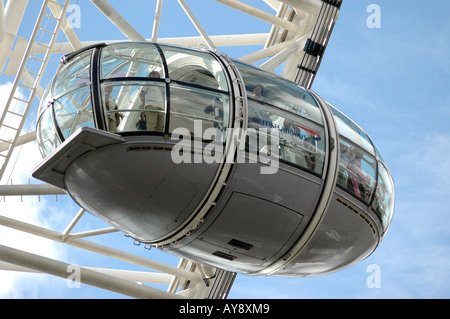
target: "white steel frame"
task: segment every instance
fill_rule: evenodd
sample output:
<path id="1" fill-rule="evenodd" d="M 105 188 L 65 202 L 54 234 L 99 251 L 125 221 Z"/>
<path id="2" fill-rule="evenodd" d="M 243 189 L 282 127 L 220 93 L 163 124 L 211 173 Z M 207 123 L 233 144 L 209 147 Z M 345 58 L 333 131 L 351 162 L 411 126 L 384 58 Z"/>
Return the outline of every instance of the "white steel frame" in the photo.
<path id="1" fill-rule="evenodd" d="M 148 3 L 155 7 L 151 38 L 147 39 L 132 27 L 132 21 L 128 21 L 106 0 L 90 0 L 129 40 L 161 42 L 187 46 L 205 46 L 213 50 L 220 46 L 259 45 L 259 49 L 239 59 L 251 63 L 265 59 L 260 67 L 272 72 L 285 62 L 281 75 L 309 88 L 317 71 L 339 11 L 341 0 L 259 0 L 267 5 L 266 11 L 256 8 L 253 1 L 225 0 L 214 0 L 219 3 L 267 22 L 269 27 L 259 34 L 245 34 L 211 35 L 203 27 L 189 6 L 189 0 L 177 0 L 179 4 L 198 32 L 199 36 L 164 38 L 159 38 L 159 27 L 164 7 L 163 0 Z M 23 196 L 66 195 L 60 188 L 45 184 L 14 185 L 7 180 L 0 188 L 0 225 L 71 246 L 148 268 L 150 271 L 134 271 L 115 269 L 80 267 L 80 282 L 135 298 L 225 298 L 231 287 L 235 274 L 198 264 L 182 259 L 176 267 L 95 243 L 85 239 L 118 231 L 112 227 L 91 230 L 79 233 L 71 232 L 86 212 L 82 209 L 73 213 L 74 217 L 62 233 L 1 215 L 2 201 L 9 196 Z M 12 93 L 1 115 L 0 128 L 0 154 L 7 154 L 17 147 L 35 140 L 36 132 L 23 132 L 22 128 L 28 116 L 29 107 L 35 98 L 39 99 L 44 91 L 40 84 L 40 75 L 44 70 L 24 72 L 29 59 L 45 60 L 41 55 L 67 53 L 94 43 L 78 39 L 75 29 L 71 29 L 64 14 L 70 1 L 56 0 L 42 0 L 44 9 L 50 9 L 57 21 L 55 32 L 63 31 L 68 43 L 38 43 L 34 36 L 42 27 L 40 23 L 42 16 L 36 16 L 37 22 L 32 36 L 27 40 L 17 35 L 26 9 L 29 4 L 29 0 L 7 0 L 0 0 L 0 74 L 16 75 L 15 85 L 29 88 L 31 101 L 19 117 L 18 134 L 12 138 L 2 137 L 2 126 L 8 127 L 6 110 L 11 110 L 14 97 Z M 47 273 L 67 279 L 67 263 L 12 248 L 0 243 L 0 270 Z M 13 166 L 8 157 L 0 165 L 0 181 L 7 168 Z M 317 51 L 304 49 L 308 38 L 322 50 Z M 167 285 L 166 291 L 139 284 L 135 282 Z M 300 78 L 299 69 L 309 72 L 307 76 Z M 8 67 L 4 67 L 5 60 L 9 60 Z M 47 61 L 42 61 L 44 69 Z M 100 39 L 95 42 L 106 42 Z"/>

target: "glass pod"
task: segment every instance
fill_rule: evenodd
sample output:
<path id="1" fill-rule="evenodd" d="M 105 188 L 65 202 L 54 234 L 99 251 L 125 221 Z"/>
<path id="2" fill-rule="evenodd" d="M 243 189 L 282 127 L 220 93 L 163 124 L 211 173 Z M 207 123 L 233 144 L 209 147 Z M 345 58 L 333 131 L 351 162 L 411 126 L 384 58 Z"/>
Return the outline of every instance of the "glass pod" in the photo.
<path id="1" fill-rule="evenodd" d="M 170 251 L 219 266 L 221 257 L 228 257 L 229 253 L 210 251 L 221 245 L 228 249 L 228 242 L 246 242 L 245 247 L 257 247 L 277 225 L 284 230 L 270 236 L 273 252 L 258 251 L 249 259 L 252 252 L 244 252 L 237 260 L 243 260 L 237 271 L 250 272 L 277 265 L 288 256 L 300 256 L 291 269 L 308 262 L 308 252 L 289 251 L 290 247 L 298 247 L 308 232 L 307 226 L 317 222 L 316 227 L 327 234 L 318 237 L 317 245 L 332 245 L 324 239 L 335 231 L 333 224 L 343 221 L 341 209 L 329 204 L 334 197 L 363 216 L 362 222 L 370 227 L 365 241 L 370 242 L 353 256 L 342 257 L 344 264 L 371 252 L 389 227 L 394 207 L 394 186 L 392 177 L 380 152 L 366 132 L 341 112 L 314 93 L 276 75 L 208 50 L 185 48 L 145 42 L 126 42 L 108 45 L 101 44 L 85 48 L 65 56 L 54 78 L 45 91 L 41 101 L 37 125 L 37 134 L 40 151 L 45 159 L 60 157 L 58 170 L 49 159 L 41 179 L 52 183 L 54 177 L 62 180 L 57 186 L 63 187 L 80 205 L 139 241 L 166 247 Z M 211 142 L 220 143 L 223 156 L 228 155 L 233 146 L 234 133 L 239 130 L 245 157 L 264 167 L 263 158 L 271 157 L 278 166 L 273 176 L 261 177 L 235 159 L 219 163 L 203 158 L 203 162 L 175 163 L 169 154 L 178 144 L 180 135 L 187 135 L 199 142 L 189 156 L 204 155 Z M 233 238 L 222 244 L 217 231 L 211 231 L 210 243 L 206 244 L 208 231 L 214 229 L 213 221 L 223 220 L 223 225 L 231 225 L 226 236 L 238 236 L 235 225 L 226 219 L 227 204 L 248 208 L 259 207 L 257 211 L 248 213 L 258 219 L 262 210 L 267 209 L 258 230 L 246 238 Z M 82 128 L 89 128 L 112 140 L 109 145 L 91 146 L 73 156 L 73 163 L 65 163 L 66 149 Z M 355 237 L 355 241 L 339 244 L 342 249 L 364 242 Z M 324 260 L 332 259 L 334 251 L 330 249 Z M 337 270 L 340 262 L 326 266 Z M 353 228 L 364 227 L 355 222 Z M 292 270 L 286 265 L 287 276 Z M 136 150 L 151 150 L 138 154 Z"/>

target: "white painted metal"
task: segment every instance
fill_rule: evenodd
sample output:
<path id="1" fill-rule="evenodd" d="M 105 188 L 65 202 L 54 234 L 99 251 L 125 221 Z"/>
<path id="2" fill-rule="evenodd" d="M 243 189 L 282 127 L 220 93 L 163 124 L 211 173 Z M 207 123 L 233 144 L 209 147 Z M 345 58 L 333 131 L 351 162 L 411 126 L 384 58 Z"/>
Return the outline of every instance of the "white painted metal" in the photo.
<path id="1" fill-rule="evenodd" d="M 157 42 L 158 40 L 159 27 L 160 23 L 162 10 L 163 0 L 157 0 L 157 5 L 156 5 L 154 22 L 153 26 L 151 42 Z"/>
<path id="2" fill-rule="evenodd" d="M 26 46 L 26 39 L 20 37 L 17 38 L 17 34 L 26 8 L 29 0 L 11 0 L 6 3 L 4 10 L 5 15 L 3 19 L 4 23 L 4 38 L 0 47 L 0 74 L 5 73 L 11 75 L 15 74 L 16 70 L 15 65 L 18 68 Z M 18 39 L 14 49 L 15 53 L 14 55 L 10 53 L 13 44 L 16 38 Z M 9 57 L 10 60 L 8 65 L 8 69 L 4 68 L 4 65 Z"/>
<path id="3" fill-rule="evenodd" d="M 222 46 L 264 45 L 264 44 L 269 33 L 257 33 L 255 34 L 240 34 L 218 35 L 213 35 L 209 36 L 212 41 L 217 47 Z M 169 37 L 157 38 L 158 42 L 190 47 L 196 47 L 200 44 L 204 44 L 202 36 L 190 36 L 188 37 Z M 64 53 L 71 52 L 72 45 L 68 42 L 62 42 L 55 45 L 52 51 L 54 53 Z M 124 41 L 122 40 L 100 39 L 97 41 L 81 41 L 82 47 L 92 45 L 100 42 L 104 42 L 109 44 Z M 41 53 L 44 51 L 37 48 L 36 53 Z M 148 41 L 152 41 L 152 37 L 145 40 Z"/>
<path id="4" fill-rule="evenodd" d="M 72 47 L 72 50 L 77 50 L 82 48 L 83 47 L 74 30 L 70 25 L 65 16 L 61 14 L 61 10 L 60 6 L 54 3 L 50 2 L 48 3 L 49 7 L 52 12 L 54 16 L 62 16 L 62 23 L 61 28 Z"/>
<path id="5" fill-rule="evenodd" d="M 252 6 L 236 0 L 214 0 L 221 3 L 222 3 L 235 9 L 243 12 L 265 21 L 276 26 L 282 27 L 292 32 L 300 34 L 301 30 L 300 26 L 288 21 L 284 19 L 273 15 L 262 10 L 256 8 Z"/>
<path id="6" fill-rule="evenodd" d="M 59 195 L 66 195 L 64 191 L 59 188 L 49 184 L 27 184 L 23 185 L 0 185 L 0 197 L 5 196 L 30 196 Z"/>
<path id="7" fill-rule="evenodd" d="M 180 5 L 183 9 L 201 36 L 202 38 L 210 48 L 214 50 L 215 48 L 214 44 L 213 43 L 199 22 L 184 0 L 178 0 L 178 1 Z"/>
<path id="8" fill-rule="evenodd" d="M 10 147 L 4 153 L 0 153 L 0 179 L 1 179 L 12 153 L 14 146 L 20 135 L 27 116 L 36 94 L 36 89 L 39 84 L 51 55 L 51 47 L 55 44 L 61 25 L 61 20 L 65 13 L 71 0 L 65 0 L 65 3 L 61 4 L 54 2 L 55 6 L 59 6 L 63 9 L 57 10 L 59 15 L 54 16 L 46 15 L 47 5 L 51 4 L 51 0 L 45 0 L 43 4 L 19 68 L 8 100 L 4 111 L 0 119 L 0 138 L 2 143 L 9 143 Z M 49 46 L 38 42 L 37 36 L 40 32 L 51 34 Z M 46 29 L 43 23 L 44 18 L 56 20 L 56 25 L 53 30 Z M 44 58 L 33 53 L 33 48 L 38 45 L 46 47 Z M 29 81 L 23 81 L 22 77 L 26 77 Z M 30 78 L 33 78 L 30 82 Z"/>
<path id="9" fill-rule="evenodd" d="M 104 289 L 120 293 L 124 293 L 129 296 L 137 298 L 179 298 L 183 296 L 167 293 L 160 290 L 135 283 L 120 278 L 116 276 L 107 275 L 101 272 L 82 267 L 78 268 L 80 282 Z M 48 273 L 63 278 L 67 278 L 70 273 L 71 265 L 63 262 L 54 260 L 8 247 L 0 245 L 0 258 L 5 262 L 13 263 L 26 268 L 32 269 L 36 271 Z"/>
<path id="10" fill-rule="evenodd" d="M 2 44 L 3 40 L 4 40 L 6 31 L 5 26 L 5 21 L 4 4 L 4 0 L 0 0 L 0 44 Z"/>
<path id="11" fill-rule="evenodd" d="M 256 1 L 216 0 L 216 2 L 237 10 L 267 23 L 267 29 L 262 29 L 260 33 L 248 34 L 243 30 L 238 34 L 227 34 L 227 26 L 223 25 L 224 35 L 209 34 L 203 27 L 189 6 L 189 0 L 177 0 L 200 35 L 185 37 L 159 37 L 159 28 L 164 8 L 163 0 L 157 0 L 154 10 L 153 27 L 149 26 L 152 35 L 148 40 L 132 26 L 133 21 L 128 21 L 106 0 L 90 0 L 128 39 L 136 41 L 156 41 L 186 46 L 207 46 L 211 48 L 226 46 L 243 46 L 254 45 L 255 51 L 239 58 L 248 62 L 255 63 L 265 59 L 261 66 L 266 69 L 273 70 L 285 62 L 282 75 L 294 81 L 297 74 L 297 66 L 305 55 L 303 50 L 306 40 L 310 37 L 324 2 L 320 0 L 264 0 L 257 3 L 266 5 L 267 11 L 256 7 Z M 76 233 L 72 232 L 85 215 L 83 208 L 77 212 L 66 212 L 74 216 L 63 232 L 59 232 L 21 221 L 19 216 L 15 219 L 2 215 L 0 208 L 0 225 L 87 251 L 149 269 L 149 271 L 133 271 L 116 269 L 81 267 L 83 282 L 97 287 L 111 290 L 124 295 L 140 298 L 225 298 L 233 282 L 235 274 L 215 269 L 181 259 L 176 267 L 86 240 L 102 236 L 117 230 L 113 228 L 92 229 Z M 95 41 L 86 41 L 77 37 L 76 30 L 70 27 L 64 15 L 70 0 L 61 5 L 62 0 L 42 0 L 43 7 L 49 6 L 54 16 L 60 17 L 55 33 L 62 29 L 68 42 L 55 43 L 56 35 L 49 44 L 35 45 L 35 35 L 39 29 L 42 16 L 36 16 L 36 27 L 30 38 L 19 37 L 18 32 L 23 19 L 25 10 L 29 4 L 29 0 L 8 0 L 5 7 L 4 0 L 0 0 L 0 73 L 15 77 L 14 89 L 21 85 L 30 87 L 32 92 L 28 105 L 33 102 L 34 97 L 41 98 L 40 74 L 33 76 L 23 71 L 33 48 L 33 54 L 47 54 L 41 72 L 44 72 L 51 54 L 66 53 L 97 42 L 118 42 L 122 39 L 99 39 Z M 4 246 L 0 246 L 0 270 L 49 273 L 63 278 L 68 278 L 67 268 L 69 264 Z M 37 196 L 52 195 L 63 196 L 64 192 L 56 187 L 45 185 L 13 185 L 8 180 L 0 188 L 0 207 L 8 196 Z M 12 151 L 35 139 L 35 132 L 20 133 L 27 116 L 28 112 L 24 112 L 13 139 L 0 137 L 0 154 L 8 159 Z M 0 125 L 3 125 L 6 114 L 11 108 L 15 89 L 2 112 Z M 135 282 L 167 285 L 167 291 L 161 291 Z M 15 165 L 6 161 L 0 172 L 0 179 L 6 168 Z M 148 2 L 152 5 L 145 9 L 149 12 L 156 2 Z M 179 18 L 168 15 L 174 22 Z M 328 38 L 321 38 L 325 45 Z M 9 60 L 7 69 L 4 65 Z M 10 51 L 14 43 L 14 50 Z"/>
<path id="12" fill-rule="evenodd" d="M 111 22 L 119 28 L 119 30 L 123 32 L 125 36 L 127 36 L 130 40 L 135 41 L 145 41 L 145 38 L 137 31 L 133 28 L 131 24 L 124 19 L 120 13 L 115 10 L 113 6 L 112 6 L 105 0 L 91 0 L 92 3 L 109 18 Z"/>
<path id="13" fill-rule="evenodd" d="M 16 35 L 19 29 L 21 21 L 23 17 L 26 8 L 28 4 L 28 0 L 8 0 L 6 4 L 5 11 L 5 31 L 14 35 Z"/>

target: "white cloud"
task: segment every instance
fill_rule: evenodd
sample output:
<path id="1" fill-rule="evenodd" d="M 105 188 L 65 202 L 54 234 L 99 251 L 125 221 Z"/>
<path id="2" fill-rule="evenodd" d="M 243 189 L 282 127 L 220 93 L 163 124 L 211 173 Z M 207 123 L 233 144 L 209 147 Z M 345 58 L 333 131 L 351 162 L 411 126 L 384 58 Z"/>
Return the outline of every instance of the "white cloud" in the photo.
<path id="1" fill-rule="evenodd" d="M 51 258 L 60 258 L 61 252 L 53 242 L 45 239 L 6 227 L 0 226 L 0 241 L 1 245 L 21 250 L 35 254 Z M 42 212 L 45 210 L 46 203 L 43 199 L 40 203 L 37 198 L 26 197 L 23 200 L 19 197 L 8 197 L 0 203 L 1 215 L 10 218 L 35 225 L 41 225 L 46 224 L 41 221 Z M 17 287 L 27 288 L 27 286 L 23 280 L 24 277 L 19 273 L 7 271 L 0 271 L 0 296 L 7 297 L 17 297 Z"/>
<path id="2" fill-rule="evenodd" d="M 0 213 L 2 216 L 43 227 L 48 227 L 51 214 L 47 207 L 47 202 L 45 198 L 40 199 L 36 196 L 25 197 L 16 196 L 12 197 L 0 197 Z M 0 245 L 5 246 L 56 259 L 60 259 L 64 253 L 54 242 L 0 225 Z M 15 148 L 1 181 L 2 185 L 14 183 L 15 184 L 28 184 L 32 169 L 42 160 L 37 147 L 36 143 L 29 143 Z M 29 283 L 24 280 L 30 277 L 21 273 L 8 271 L 0 271 L 0 297 L 5 298 L 20 298 L 22 292 L 30 287 Z M 6 103 L 12 84 L 8 83 L 0 86 L 0 113 L 2 112 Z M 47 280 L 49 279 L 40 275 L 35 278 L 38 281 Z"/>
<path id="3" fill-rule="evenodd" d="M 8 82 L 1 85 L 0 86 L 0 111 L 4 111 L 3 110 L 8 98 L 11 91 L 12 85 L 13 85 L 12 82 Z"/>

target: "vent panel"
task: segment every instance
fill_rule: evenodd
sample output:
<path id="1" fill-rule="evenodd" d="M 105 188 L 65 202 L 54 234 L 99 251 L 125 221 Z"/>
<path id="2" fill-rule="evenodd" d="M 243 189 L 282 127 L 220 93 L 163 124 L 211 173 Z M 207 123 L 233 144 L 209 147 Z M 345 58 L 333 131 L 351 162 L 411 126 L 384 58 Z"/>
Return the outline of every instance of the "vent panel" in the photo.
<path id="1" fill-rule="evenodd" d="M 212 255 L 228 260 L 233 261 L 236 257 L 232 255 L 219 251 L 215 251 L 217 252 L 212 253 Z"/>
<path id="2" fill-rule="evenodd" d="M 236 239 L 233 239 L 228 242 L 228 245 L 248 251 L 253 247 L 253 245 Z"/>

